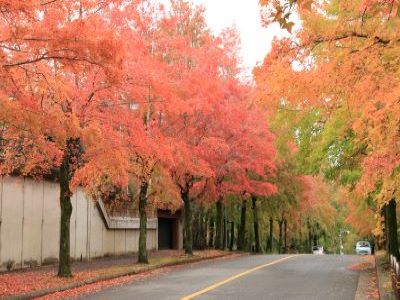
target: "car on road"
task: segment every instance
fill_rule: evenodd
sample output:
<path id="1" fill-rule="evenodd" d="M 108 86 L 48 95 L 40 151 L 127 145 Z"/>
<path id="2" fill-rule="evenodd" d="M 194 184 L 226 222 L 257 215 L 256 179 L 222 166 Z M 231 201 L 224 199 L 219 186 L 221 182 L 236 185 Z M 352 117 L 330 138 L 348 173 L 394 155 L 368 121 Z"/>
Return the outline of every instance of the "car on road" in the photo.
<path id="1" fill-rule="evenodd" d="M 312 251 L 313 254 L 320 255 L 324 254 L 324 251 L 323 246 L 313 246 Z"/>
<path id="2" fill-rule="evenodd" d="M 367 241 L 358 241 L 356 244 L 356 254 L 359 255 L 371 255 L 371 246 L 369 242 Z"/>

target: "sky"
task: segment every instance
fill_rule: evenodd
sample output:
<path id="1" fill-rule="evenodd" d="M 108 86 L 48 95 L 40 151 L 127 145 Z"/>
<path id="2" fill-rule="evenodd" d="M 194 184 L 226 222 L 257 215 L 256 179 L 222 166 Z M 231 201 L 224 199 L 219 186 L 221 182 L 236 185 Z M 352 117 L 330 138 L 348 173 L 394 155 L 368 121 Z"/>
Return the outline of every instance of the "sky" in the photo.
<path id="1" fill-rule="evenodd" d="M 234 24 L 240 33 L 242 46 L 241 53 L 245 77 L 251 76 L 252 70 L 257 63 L 262 62 L 265 56 L 270 50 L 272 41 L 274 36 L 282 36 L 284 33 L 276 23 L 268 28 L 263 28 L 261 24 L 261 20 L 259 12 L 258 0 L 191 0 L 196 4 L 200 4 L 206 7 L 206 19 L 207 23 L 214 33 L 217 34 L 223 29 Z"/>

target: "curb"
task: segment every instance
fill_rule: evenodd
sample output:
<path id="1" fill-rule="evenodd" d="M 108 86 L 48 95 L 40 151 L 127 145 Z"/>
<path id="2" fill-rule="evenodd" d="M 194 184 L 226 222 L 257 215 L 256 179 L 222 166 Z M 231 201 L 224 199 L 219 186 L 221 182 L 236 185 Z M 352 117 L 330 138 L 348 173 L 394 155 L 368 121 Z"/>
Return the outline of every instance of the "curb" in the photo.
<path id="1" fill-rule="evenodd" d="M 375 254 L 376 267 L 377 275 L 377 281 L 380 299 L 385 300 L 389 300 L 396 299 L 395 293 L 392 287 L 391 282 L 391 278 L 390 269 L 389 272 L 383 270 L 382 263 L 381 259 L 379 258 L 377 254 Z M 390 286 L 386 286 L 385 287 L 385 282 L 386 284 L 390 283 Z M 386 259 L 384 263 L 385 265 L 386 263 Z"/>
<path id="2" fill-rule="evenodd" d="M 354 300 L 362 300 L 366 298 L 365 292 L 368 288 L 370 276 L 367 269 L 360 270 L 360 271 L 358 279 L 356 292 Z"/>
<path id="3" fill-rule="evenodd" d="M 378 293 L 379 299 L 383 299 L 380 297 L 382 297 L 381 292 L 381 283 L 379 277 L 378 264 L 378 260 L 376 254 L 374 254 L 375 267 L 375 271 L 377 276 L 376 275 L 378 289 Z"/>
<path id="4" fill-rule="evenodd" d="M 380 298 L 378 275 L 376 256 L 370 256 L 366 258 L 368 263 L 365 267 L 360 267 L 358 279 L 357 283 L 357 287 L 354 299 L 359 300 L 369 299 L 371 294 L 376 292 L 379 300 Z M 360 260 L 360 266 L 366 262 L 364 260 Z M 376 281 L 373 280 L 376 279 Z"/>
<path id="5" fill-rule="evenodd" d="M 239 256 L 246 256 L 242 253 L 228 253 L 206 258 L 197 257 L 175 262 L 162 263 L 158 265 L 146 267 L 140 270 L 131 271 L 118 273 L 110 275 L 96 277 L 79 282 L 67 285 L 62 287 L 36 291 L 15 296 L 7 296 L 1 299 L 30 299 L 68 290 L 84 286 L 85 285 L 96 283 L 102 281 L 106 281 L 121 277 L 135 275 L 151 271 L 162 268 L 182 265 L 196 263 L 198 262 L 212 260 L 220 258 L 234 256 L 235 254 Z"/>

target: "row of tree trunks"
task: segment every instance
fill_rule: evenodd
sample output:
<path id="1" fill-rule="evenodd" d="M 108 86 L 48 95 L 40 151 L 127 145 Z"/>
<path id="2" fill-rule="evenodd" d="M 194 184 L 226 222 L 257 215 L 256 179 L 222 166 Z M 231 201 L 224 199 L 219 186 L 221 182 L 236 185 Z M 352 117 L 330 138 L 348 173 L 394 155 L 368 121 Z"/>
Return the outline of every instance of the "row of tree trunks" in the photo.
<path id="1" fill-rule="evenodd" d="M 245 200 L 241 202 L 240 211 L 240 220 L 239 224 L 227 219 L 227 209 L 224 205 L 222 199 L 215 203 L 215 211 L 210 209 L 207 213 L 203 207 L 199 206 L 192 212 L 192 203 L 185 200 L 185 211 L 184 216 L 185 220 L 185 224 L 189 224 L 189 228 L 185 227 L 185 236 L 192 232 L 192 247 L 191 249 L 189 239 L 185 239 L 185 249 L 186 253 L 191 253 L 192 248 L 198 249 L 210 248 L 223 249 L 246 251 L 251 251 L 257 253 L 262 252 L 260 233 L 260 228 L 257 204 L 257 197 L 251 197 L 251 202 L 249 203 Z M 301 251 L 309 252 L 318 243 L 319 235 L 318 223 L 313 226 L 307 221 L 308 233 L 303 239 L 301 229 L 299 232 L 299 238 L 290 241 L 290 233 L 287 219 L 283 216 L 275 221 L 272 216 L 268 218 L 267 233 L 265 244 L 265 251 L 271 253 L 275 250 L 282 254 L 289 253 L 289 247 L 290 245 Z M 247 207 L 248 203 L 250 205 L 253 219 L 252 229 L 249 235 L 246 231 Z M 274 223 L 277 222 L 279 234 L 275 240 L 274 236 Z M 188 215 L 194 215 L 190 223 Z M 186 195 L 182 193 L 182 199 L 186 199 Z M 391 236 L 392 240 L 398 236 Z M 389 212 L 388 217 L 392 215 Z"/>
<path id="2" fill-rule="evenodd" d="M 193 247 L 196 249 L 202 250 L 206 248 L 207 246 L 207 239 L 206 241 L 207 235 L 207 229 L 206 229 L 208 221 L 207 218 L 207 214 L 204 213 L 204 209 L 202 205 L 196 208 L 196 213 L 194 213 L 193 228 Z"/>
<path id="3" fill-rule="evenodd" d="M 236 244 L 238 250 L 244 251 L 249 250 L 258 253 L 262 251 L 260 240 L 260 228 L 257 205 L 257 198 L 252 196 L 249 204 L 252 210 L 253 220 L 253 230 L 248 234 L 246 233 L 247 201 L 242 200 L 240 210 L 240 223 L 236 224 L 232 221 L 228 221 L 225 207 L 221 198 L 216 203 L 216 208 L 215 212 L 211 212 L 210 217 L 204 222 L 204 226 L 197 227 L 196 230 L 200 236 L 204 237 L 204 244 L 219 249 L 234 249 Z M 307 219 L 307 225 L 308 232 L 304 235 L 299 228 L 299 238 L 290 240 L 290 234 L 288 224 L 288 220 L 283 216 L 276 221 L 279 227 L 279 234 L 276 247 L 279 253 L 289 253 L 289 247 L 290 245 L 301 251 L 310 252 L 313 247 L 317 245 L 320 238 L 323 238 L 324 232 L 318 223 L 311 223 Z M 396 199 L 391 199 L 386 205 L 382 206 L 381 214 L 384 220 L 384 231 L 386 244 L 388 248 L 388 252 L 396 257 L 400 257 L 398 242 L 396 206 Z M 270 253 L 274 251 L 274 219 L 270 216 L 269 221 L 268 234 L 266 240 L 266 251 Z M 237 224 L 237 238 L 235 238 L 235 227 Z M 202 212 L 200 208 L 200 217 L 204 220 Z M 185 229 L 186 235 L 191 228 L 190 227 Z M 196 243 L 196 247 L 201 247 L 200 243 Z M 185 209 L 187 206 L 188 201 L 185 201 Z M 198 224 L 195 222 L 189 222 L 189 224 Z M 190 253 L 189 249 L 185 248 L 188 253 Z M 187 218 L 187 213 L 184 217 Z"/>
<path id="4" fill-rule="evenodd" d="M 185 236 L 192 232 L 192 248 L 199 249 L 210 248 L 235 250 L 235 248 L 242 251 L 252 251 L 256 253 L 262 252 L 260 233 L 260 228 L 257 204 L 258 199 L 255 197 L 251 197 L 251 202 L 242 201 L 240 208 L 240 220 L 239 224 L 227 219 L 227 210 L 221 198 L 215 204 L 215 210 L 210 210 L 206 211 L 204 207 L 197 205 L 193 211 L 192 203 L 185 200 L 185 211 L 184 215 L 185 223 L 191 225 L 188 229 L 185 225 Z M 266 252 L 271 253 L 276 250 L 280 253 L 289 253 L 289 247 L 290 245 L 301 251 L 309 252 L 318 241 L 318 223 L 313 226 L 307 221 L 308 234 L 302 239 L 302 233 L 299 228 L 299 239 L 290 240 L 290 233 L 287 219 L 282 215 L 280 219 L 275 220 L 271 215 L 268 220 L 265 247 Z M 253 220 L 250 235 L 246 233 L 247 204 L 250 204 Z M 274 236 L 274 222 L 278 223 L 279 236 L 275 239 Z M 185 239 L 185 252 L 190 253 L 190 240 Z M 187 195 L 183 193 L 182 199 L 186 199 Z M 189 215 L 193 215 L 189 222 Z"/>
<path id="5" fill-rule="evenodd" d="M 70 172 L 69 156 L 65 154 L 60 170 L 60 193 L 61 215 L 60 228 L 61 232 L 60 239 L 60 258 L 58 275 L 66 277 L 71 275 L 71 271 L 69 261 L 69 229 L 70 217 L 72 213 L 72 205 L 70 200 L 71 192 L 69 188 Z M 235 236 L 235 223 L 231 220 L 229 235 L 222 199 L 216 203 L 216 226 L 215 247 L 218 249 L 225 249 L 228 245 L 231 252 L 234 248 Z M 382 207 L 382 214 L 385 218 L 385 232 L 389 253 L 400 258 L 398 246 L 396 206 L 396 202 L 393 198 L 390 202 Z M 204 208 L 200 207 L 194 223 L 196 227 L 194 240 L 196 248 L 203 249 L 207 246 L 211 247 L 215 244 L 213 242 L 214 236 L 214 221 L 211 215 L 209 222 L 204 212 Z M 139 253 L 138 262 L 143 263 L 148 263 L 146 242 L 147 226 L 147 216 L 146 212 L 148 183 L 145 182 L 141 184 L 139 199 L 140 227 L 139 246 Z M 189 199 L 189 191 L 182 191 L 181 195 L 184 202 L 185 242 L 185 250 L 186 254 L 193 255 L 192 212 L 192 204 Z M 237 249 L 243 251 L 246 247 L 245 237 L 246 235 L 246 214 L 247 206 L 246 201 L 243 201 L 241 207 L 241 216 L 237 239 Z M 278 249 L 279 253 L 287 253 L 288 249 L 287 232 L 288 234 L 287 220 L 283 218 L 278 220 L 279 230 Z M 257 205 L 257 198 L 252 196 L 253 223 L 254 229 L 255 248 L 254 251 L 258 253 L 261 251 Z M 274 222 L 271 216 L 269 219 L 269 234 L 267 239 L 266 248 L 267 252 L 273 252 L 273 226 Z M 308 221 L 308 243 L 307 247 L 311 249 L 313 245 L 316 245 L 318 238 L 316 234 L 314 234 Z M 207 224 L 209 240 L 207 244 Z M 227 241 L 229 236 L 229 246 Z"/>

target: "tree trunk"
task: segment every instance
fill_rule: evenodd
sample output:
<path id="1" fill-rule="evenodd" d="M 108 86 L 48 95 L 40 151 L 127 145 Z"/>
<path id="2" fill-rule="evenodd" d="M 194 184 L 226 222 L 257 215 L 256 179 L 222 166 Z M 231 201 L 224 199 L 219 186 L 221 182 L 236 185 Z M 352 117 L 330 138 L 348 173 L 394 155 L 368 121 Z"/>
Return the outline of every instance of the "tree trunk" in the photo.
<path id="1" fill-rule="evenodd" d="M 223 221 L 223 249 L 226 249 L 227 247 L 227 222 L 225 212 L 226 214 L 225 208 L 224 206 L 223 211 L 223 216 L 224 214 Z"/>
<path id="2" fill-rule="evenodd" d="M 198 216 L 199 222 L 199 226 L 198 243 L 198 247 L 202 250 L 206 248 L 206 229 L 205 231 L 206 221 L 204 215 L 204 210 L 202 206 L 200 206 L 199 209 L 199 218 Z"/>
<path id="3" fill-rule="evenodd" d="M 390 200 L 387 206 L 388 225 L 389 239 L 389 253 L 398 258 L 399 258 L 399 252 L 397 231 L 397 227 L 396 206 L 396 201 L 397 200 L 394 199 Z"/>
<path id="4" fill-rule="evenodd" d="M 209 216 L 207 211 L 205 209 L 204 213 L 203 228 L 203 235 L 204 233 L 203 239 L 204 245 L 204 249 L 206 249 L 208 245 L 208 236 L 209 228 L 208 230 L 209 219 L 208 221 Z"/>
<path id="5" fill-rule="evenodd" d="M 214 219 L 212 215 L 211 214 L 209 225 L 209 240 L 208 245 L 211 249 L 214 245 Z"/>
<path id="6" fill-rule="evenodd" d="M 302 229 L 301 231 L 302 227 L 301 220 L 300 221 L 299 231 L 298 248 L 297 247 L 295 248 L 299 251 L 298 252 L 302 253 L 303 251 L 303 244 Z"/>
<path id="7" fill-rule="evenodd" d="M 199 221 L 200 223 L 199 216 L 199 211 L 195 204 L 192 208 L 192 213 L 193 217 L 192 224 L 193 244 L 193 248 L 195 249 L 198 249 L 199 241 Z"/>
<path id="8" fill-rule="evenodd" d="M 203 250 L 206 246 L 206 233 L 204 221 L 204 215 L 203 213 L 204 211 L 202 206 L 195 206 L 196 208 L 193 213 L 194 217 L 193 224 L 192 232 L 193 230 L 193 245 L 194 249 L 196 249 Z"/>
<path id="9" fill-rule="evenodd" d="M 312 253 L 312 247 L 313 247 L 312 243 L 313 237 L 312 228 L 310 223 L 308 219 L 307 221 L 308 234 L 308 238 L 307 253 Z"/>
<path id="10" fill-rule="evenodd" d="M 257 198 L 254 196 L 252 196 L 252 201 L 253 217 L 253 221 L 255 240 L 255 252 L 260 254 L 261 250 L 259 234 L 258 212 L 257 207 Z"/>
<path id="11" fill-rule="evenodd" d="M 241 209 L 241 213 L 240 226 L 238 234 L 238 250 L 242 250 L 241 251 L 245 250 L 245 243 L 246 225 L 246 200 L 243 200 L 242 202 Z"/>
<path id="12" fill-rule="evenodd" d="M 279 238 L 278 243 L 279 251 L 278 253 L 282 254 L 282 242 L 283 226 L 283 220 L 279 220 L 278 222 L 279 226 Z"/>
<path id="13" fill-rule="evenodd" d="M 269 237 L 267 243 L 267 249 L 269 253 L 272 253 L 273 251 L 273 222 L 274 224 L 273 219 L 274 218 L 270 217 L 269 222 Z"/>
<path id="14" fill-rule="evenodd" d="M 229 250 L 232 251 L 233 251 L 234 241 L 235 236 L 234 231 L 235 233 L 234 227 L 235 229 L 235 224 L 232 220 L 231 224 L 230 233 L 230 241 Z"/>
<path id="15" fill-rule="evenodd" d="M 147 214 L 146 210 L 147 206 L 147 200 L 148 182 L 142 182 L 141 187 L 140 185 L 139 203 L 140 225 L 139 240 L 139 244 L 138 263 L 148 264 L 147 245 L 146 241 L 147 231 Z"/>
<path id="16" fill-rule="evenodd" d="M 287 242 L 287 221 L 288 220 L 284 219 L 284 225 L 283 223 L 284 227 L 284 253 L 288 253 Z"/>
<path id="17" fill-rule="evenodd" d="M 58 272 L 58 277 L 71 277 L 72 275 L 70 265 L 70 219 L 72 212 L 71 195 L 70 186 L 70 159 L 69 150 L 66 150 L 60 168 L 59 178 L 60 192 L 60 207 L 61 211 L 60 226 L 59 265 Z"/>
<path id="18" fill-rule="evenodd" d="M 181 191 L 181 196 L 184 203 L 184 214 L 185 236 L 185 253 L 188 255 L 193 255 L 193 245 L 192 224 L 192 209 L 190 200 L 189 195 L 189 189 L 186 189 Z"/>
<path id="19" fill-rule="evenodd" d="M 384 204 L 382 208 L 382 213 L 384 220 L 384 247 L 387 253 L 389 253 L 389 233 L 388 216 L 388 205 L 386 204 Z"/>
<path id="20" fill-rule="evenodd" d="M 223 207 L 222 200 L 220 197 L 216 203 L 216 229 L 215 248 L 218 249 L 223 249 L 223 236 L 224 238 L 223 229 Z"/>

